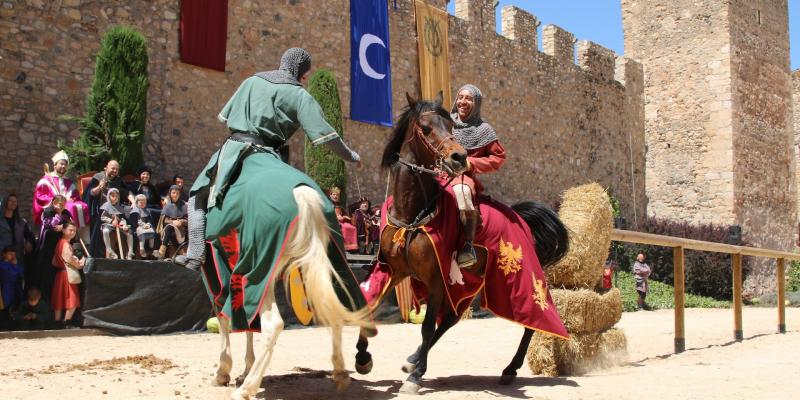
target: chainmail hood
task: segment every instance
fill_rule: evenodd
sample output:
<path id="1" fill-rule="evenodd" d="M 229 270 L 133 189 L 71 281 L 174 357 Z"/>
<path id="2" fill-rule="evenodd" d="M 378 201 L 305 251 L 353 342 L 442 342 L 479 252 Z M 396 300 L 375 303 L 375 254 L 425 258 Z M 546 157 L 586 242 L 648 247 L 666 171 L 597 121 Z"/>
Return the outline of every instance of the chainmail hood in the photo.
<path id="1" fill-rule="evenodd" d="M 459 89 L 457 93 L 466 90 L 472 94 L 474 99 L 473 109 L 463 122 L 458 115 L 457 99 L 454 103 L 451 110 L 451 115 L 454 121 L 454 136 L 463 147 L 467 150 L 471 150 L 480 148 L 498 139 L 495 131 L 489 124 L 483 121 L 480 114 L 481 110 L 482 94 L 479 88 L 470 84 L 466 84 Z"/>
<path id="2" fill-rule="evenodd" d="M 298 86 L 302 86 L 299 80 L 311 67 L 311 55 L 302 48 L 295 47 L 287 50 L 283 55 L 281 59 L 280 65 L 278 70 L 266 71 L 258 73 L 255 75 L 272 83 L 279 84 L 289 84 Z"/>

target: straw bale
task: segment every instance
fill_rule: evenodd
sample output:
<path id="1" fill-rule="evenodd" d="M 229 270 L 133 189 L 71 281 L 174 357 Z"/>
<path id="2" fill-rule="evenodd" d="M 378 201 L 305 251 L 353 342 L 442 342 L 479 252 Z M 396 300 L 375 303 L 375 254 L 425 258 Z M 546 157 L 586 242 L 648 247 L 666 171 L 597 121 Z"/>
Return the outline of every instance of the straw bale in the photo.
<path id="1" fill-rule="evenodd" d="M 572 334 L 570 340 L 563 340 L 547 334 L 536 332 L 533 337 L 527 355 L 529 367 L 534 374 L 549 376 L 580 375 L 590 371 L 610 367 L 624 363 L 627 358 L 627 343 L 624 333 L 621 329 L 612 328 L 602 332 L 596 333 Z"/>
<path id="2" fill-rule="evenodd" d="M 585 289 L 572 290 L 566 289 L 551 289 L 551 295 L 563 322 L 568 331 L 573 333 L 599 332 L 612 327 L 622 318 L 622 301 L 619 289 L 614 288 L 604 294 L 600 294 L 591 290 Z"/>
<path id="3" fill-rule="evenodd" d="M 596 183 L 592 183 L 568 189 L 563 195 L 559 216 L 569 231 L 569 250 L 563 259 L 546 270 L 548 281 L 552 287 L 577 288 L 592 288 L 596 287 L 602 276 L 604 262 L 608 256 L 610 244 L 610 235 L 613 224 L 612 217 L 612 208 L 606 191 Z"/>

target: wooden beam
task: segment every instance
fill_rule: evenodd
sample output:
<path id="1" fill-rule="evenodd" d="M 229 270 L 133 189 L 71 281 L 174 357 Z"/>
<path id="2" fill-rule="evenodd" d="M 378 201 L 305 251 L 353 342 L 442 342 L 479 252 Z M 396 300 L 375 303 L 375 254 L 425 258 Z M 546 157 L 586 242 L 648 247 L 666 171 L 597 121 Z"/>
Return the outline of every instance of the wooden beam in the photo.
<path id="1" fill-rule="evenodd" d="M 742 254 L 733 254 L 732 257 L 733 281 L 733 300 L 734 322 L 734 340 L 739 341 L 743 340 L 742 319 Z"/>
<path id="2" fill-rule="evenodd" d="M 625 230 L 613 229 L 611 235 L 611 240 L 644 244 L 657 245 L 667 247 L 682 247 L 686 249 L 717 252 L 723 253 L 772 258 L 782 258 L 792 260 L 800 260 L 800 254 L 793 253 L 782 251 L 717 243 L 667 236 Z"/>
<path id="3" fill-rule="evenodd" d="M 778 294 L 777 298 L 778 312 L 778 333 L 786 333 L 785 316 L 785 260 L 782 258 L 777 258 L 777 278 Z"/>
<path id="4" fill-rule="evenodd" d="M 679 246 L 673 249 L 674 279 L 674 319 L 675 326 L 674 349 L 675 353 L 680 353 L 685 351 L 684 307 L 685 278 L 684 249 Z"/>

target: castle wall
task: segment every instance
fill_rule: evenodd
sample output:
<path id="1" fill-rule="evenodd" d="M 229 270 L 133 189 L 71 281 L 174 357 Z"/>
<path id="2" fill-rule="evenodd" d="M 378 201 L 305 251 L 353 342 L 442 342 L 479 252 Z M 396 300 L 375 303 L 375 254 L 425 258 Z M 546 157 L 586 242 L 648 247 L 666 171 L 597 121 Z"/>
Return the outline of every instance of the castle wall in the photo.
<path id="1" fill-rule="evenodd" d="M 367 167 L 361 173 L 351 169 L 348 189 L 351 196 L 359 191 L 374 200 L 384 199 L 386 173 L 376 167 L 391 129 L 350 121 L 349 44 L 349 13 L 341 1 L 279 0 L 265 1 L 229 0 L 226 72 L 219 72 L 180 63 L 178 51 L 178 2 L 164 0 L 103 3 L 78 0 L 66 0 L 52 4 L 41 0 L 7 3 L 0 10 L 0 116 L 0 129 L 13 157 L 0 159 L 0 188 L 17 191 L 26 205 L 43 164 L 56 150 L 56 141 L 77 136 L 75 124 L 57 120 L 61 114 L 81 115 L 93 72 L 93 63 L 102 35 L 114 24 L 127 24 L 142 30 L 148 38 L 151 64 L 145 159 L 157 166 L 156 181 L 180 172 L 191 180 L 226 136 L 225 128 L 215 119 L 218 111 L 243 79 L 260 70 L 275 68 L 284 49 L 302 45 L 313 55 L 314 67 L 331 69 L 338 80 L 345 116 L 345 139 L 361 153 Z M 501 171 L 482 178 L 491 195 L 506 201 L 533 199 L 553 204 L 564 189 L 594 180 L 610 188 L 621 202 L 627 219 L 644 216 L 647 204 L 644 192 L 644 123 L 642 67 L 590 42 L 579 42 L 577 66 L 572 35 L 555 26 L 543 27 L 543 52 L 536 51 L 536 17 L 512 6 L 503 9 L 503 37 L 495 32 L 495 12 L 490 0 L 457 0 L 456 15 L 449 18 L 452 91 L 465 83 L 474 83 L 484 91 L 483 115 L 496 129 L 508 152 L 508 161 Z M 413 5 L 411 0 L 388 1 L 391 39 L 394 113 L 398 116 L 405 105 L 404 92 L 419 93 Z M 302 168 L 302 139 L 299 133 L 291 141 L 293 164 Z"/>

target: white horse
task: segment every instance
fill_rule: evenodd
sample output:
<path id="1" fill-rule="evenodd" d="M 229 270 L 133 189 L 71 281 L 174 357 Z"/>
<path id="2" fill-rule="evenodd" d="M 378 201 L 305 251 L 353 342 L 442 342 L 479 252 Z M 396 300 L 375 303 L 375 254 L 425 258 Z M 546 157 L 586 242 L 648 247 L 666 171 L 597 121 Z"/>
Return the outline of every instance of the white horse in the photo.
<path id="1" fill-rule="evenodd" d="M 341 349 L 342 329 L 343 325 L 374 326 L 369 320 L 368 307 L 352 312 L 342 305 L 334 289 L 334 279 L 341 281 L 327 255 L 330 231 L 322 210 L 323 204 L 318 192 L 306 186 L 298 186 L 292 191 L 298 207 L 298 219 L 297 226 L 274 273 L 283 276 L 287 272 L 290 265 L 299 267 L 302 276 L 309 305 L 313 312 L 316 324 L 330 327 L 333 341 L 333 353 L 332 358 L 334 370 L 332 378 L 338 391 L 346 389 L 350 382 L 349 374 L 345 367 Z M 246 332 L 247 346 L 242 384 L 231 395 L 232 399 L 248 399 L 257 393 L 272 356 L 277 339 L 284 327 L 284 323 L 275 301 L 274 281 L 268 287 L 260 314 L 261 333 L 267 343 L 266 347 L 259 357 L 255 357 L 253 346 L 253 332 Z M 229 320 L 220 318 L 219 328 L 221 339 L 221 350 L 219 366 L 213 384 L 224 386 L 229 385 L 232 366 Z"/>

